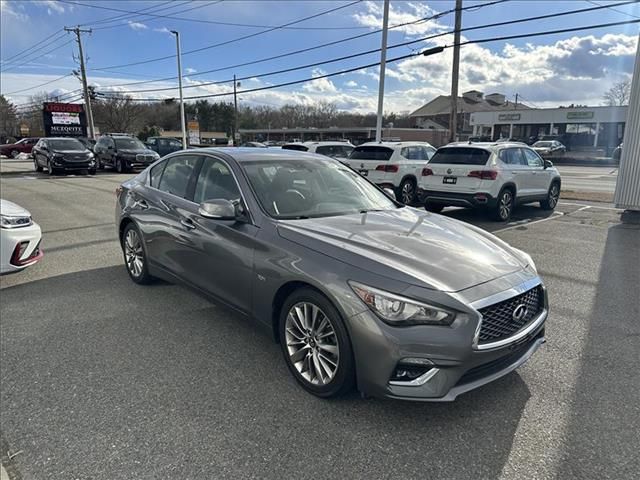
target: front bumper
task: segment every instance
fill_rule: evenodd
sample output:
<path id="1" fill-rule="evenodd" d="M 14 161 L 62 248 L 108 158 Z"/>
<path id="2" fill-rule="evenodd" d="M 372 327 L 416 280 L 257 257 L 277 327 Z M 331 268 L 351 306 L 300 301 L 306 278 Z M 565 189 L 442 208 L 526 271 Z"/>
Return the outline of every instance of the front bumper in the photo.
<path id="1" fill-rule="evenodd" d="M 424 204 L 428 202 L 434 204 L 449 206 L 490 208 L 495 207 L 497 203 L 497 199 L 489 193 L 484 192 L 470 193 L 464 193 L 445 191 L 426 190 L 419 188 L 417 192 L 419 203 Z"/>
<path id="2" fill-rule="evenodd" d="M 43 253 L 39 246 L 41 238 L 41 230 L 39 225 L 35 222 L 27 227 L 11 229 L 0 229 L 0 274 L 4 274 L 16 272 L 34 264 L 42 258 Z M 22 242 L 27 242 L 26 248 L 24 248 L 21 255 L 17 255 L 16 250 Z"/>
<path id="3" fill-rule="evenodd" d="M 509 341 L 488 349 L 480 349 L 476 343 L 481 318 L 481 314 L 460 315 L 450 327 L 431 326 L 393 327 L 386 324 L 369 310 L 351 317 L 349 322 L 356 361 L 358 387 L 362 392 L 373 396 L 418 401 L 453 401 L 459 395 L 491 382 L 511 372 L 526 362 L 545 341 L 545 324 L 548 313 L 548 299 L 544 293 L 544 308 L 539 315 Z M 401 382 L 390 380 L 400 364 L 409 359 L 418 359 L 432 363 L 421 376 L 410 382 Z"/>

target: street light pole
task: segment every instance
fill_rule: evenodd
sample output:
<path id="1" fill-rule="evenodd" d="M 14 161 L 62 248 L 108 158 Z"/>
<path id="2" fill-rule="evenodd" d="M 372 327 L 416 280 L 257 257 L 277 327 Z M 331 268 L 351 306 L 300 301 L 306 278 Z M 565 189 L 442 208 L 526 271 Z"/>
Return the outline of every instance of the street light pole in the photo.
<path id="1" fill-rule="evenodd" d="M 237 86 L 240 86 L 240 82 L 236 82 L 236 76 L 234 73 L 233 82 L 234 106 L 234 117 L 233 134 L 233 138 L 234 146 L 237 146 L 236 141 L 237 143 L 238 131 L 238 115 L 237 92 Z"/>
<path id="2" fill-rule="evenodd" d="M 179 87 L 180 109 L 180 119 L 182 134 L 182 139 L 183 149 L 187 149 L 187 139 L 185 117 L 184 106 L 183 93 L 182 80 L 181 57 L 181 53 L 179 32 L 172 30 L 171 33 L 176 36 L 177 59 L 178 75 Z"/>
<path id="3" fill-rule="evenodd" d="M 386 65 L 387 36 L 388 30 L 389 0 L 384 0 L 383 24 L 382 35 L 381 54 L 379 80 L 379 88 L 378 105 L 376 127 L 376 142 L 380 143 L 382 140 L 383 102 Z"/>

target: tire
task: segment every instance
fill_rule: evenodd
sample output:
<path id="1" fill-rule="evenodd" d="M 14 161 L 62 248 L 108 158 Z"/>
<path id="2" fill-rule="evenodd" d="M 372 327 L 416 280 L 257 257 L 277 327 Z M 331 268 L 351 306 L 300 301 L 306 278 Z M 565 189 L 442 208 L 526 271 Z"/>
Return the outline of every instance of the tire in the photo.
<path id="1" fill-rule="evenodd" d="M 500 193 L 497 198 L 497 202 L 493 212 L 493 216 L 495 220 L 503 222 L 507 222 L 510 218 L 515 204 L 513 190 L 510 188 L 504 188 Z"/>
<path id="2" fill-rule="evenodd" d="M 39 164 L 35 158 L 34 159 L 34 168 L 36 172 L 41 172 L 43 171 L 43 167 L 39 165 Z"/>
<path id="3" fill-rule="evenodd" d="M 129 223 L 124 229 L 121 240 L 121 245 L 123 252 L 125 267 L 132 281 L 138 284 L 148 284 L 152 282 L 153 278 L 148 271 L 146 255 L 144 248 L 142 236 L 137 228 L 133 223 Z"/>
<path id="4" fill-rule="evenodd" d="M 116 158 L 115 161 L 115 167 L 117 172 L 120 173 L 124 173 L 125 171 L 125 169 L 122 160 L 121 160 L 118 158 Z"/>
<path id="5" fill-rule="evenodd" d="M 336 397 L 345 394 L 353 389 L 355 384 L 355 370 L 351 343 L 344 323 L 339 313 L 327 298 L 315 290 L 308 288 L 302 288 L 292 293 L 285 302 L 279 315 L 279 337 L 285 363 L 296 380 L 307 392 L 322 398 Z"/>
<path id="6" fill-rule="evenodd" d="M 96 159 L 97 165 L 97 169 L 102 170 L 104 170 L 104 165 L 100 159 Z"/>
<path id="7" fill-rule="evenodd" d="M 10 153 L 11 158 L 17 158 L 19 156 L 20 152 L 16 150 L 12 150 Z"/>
<path id="8" fill-rule="evenodd" d="M 560 186 L 557 182 L 553 182 L 550 187 L 546 199 L 540 202 L 540 205 L 543 210 L 547 210 L 551 211 L 554 210 L 558 203 L 559 198 L 560 194 Z"/>
<path id="9" fill-rule="evenodd" d="M 425 210 L 435 213 L 440 213 L 445 207 L 445 205 L 438 204 L 427 202 L 425 204 Z"/>
<path id="10" fill-rule="evenodd" d="M 48 160 L 47 163 L 47 168 L 49 176 L 52 176 L 56 174 L 57 173 L 55 169 L 53 168 L 50 160 Z"/>
<path id="11" fill-rule="evenodd" d="M 403 180 L 399 188 L 399 201 L 406 205 L 412 205 L 416 198 L 416 183 L 415 179 L 409 178 Z"/>
<path id="12" fill-rule="evenodd" d="M 89 175 L 96 175 L 96 170 L 95 168 L 93 169 L 89 169 L 88 172 Z"/>

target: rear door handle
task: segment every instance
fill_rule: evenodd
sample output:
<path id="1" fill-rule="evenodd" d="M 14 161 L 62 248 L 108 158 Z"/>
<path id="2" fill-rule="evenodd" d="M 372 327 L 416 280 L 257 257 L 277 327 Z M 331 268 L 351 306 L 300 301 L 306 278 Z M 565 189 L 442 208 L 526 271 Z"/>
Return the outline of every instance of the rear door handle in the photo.
<path id="1" fill-rule="evenodd" d="M 184 219 L 182 220 L 181 221 L 181 225 L 187 229 L 188 230 L 192 230 L 196 228 L 196 226 L 191 219 Z"/>
<path id="2" fill-rule="evenodd" d="M 149 206 L 145 200 L 136 200 L 136 205 L 142 209 L 145 210 L 149 208 Z"/>

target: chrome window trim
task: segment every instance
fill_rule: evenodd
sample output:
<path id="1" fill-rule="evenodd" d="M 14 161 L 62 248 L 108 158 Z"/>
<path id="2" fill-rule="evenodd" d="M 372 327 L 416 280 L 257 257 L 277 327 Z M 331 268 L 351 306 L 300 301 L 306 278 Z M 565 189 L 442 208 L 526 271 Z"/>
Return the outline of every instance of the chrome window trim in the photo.
<path id="1" fill-rule="evenodd" d="M 471 306 L 477 311 L 479 318 L 478 324 L 476 328 L 472 344 L 473 350 L 488 350 L 503 347 L 519 340 L 525 337 L 540 326 L 546 319 L 548 315 L 548 309 L 545 307 L 536 318 L 529 323 L 525 328 L 506 338 L 493 342 L 479 344 L 479 337 L 483 318 L 479 311 L 482 308 L 504 301 L 522 294 L 535 287 L 542 284 L 540 277 L 536 277 L 501 292 L 489 296 L 471 303 Z"/>

